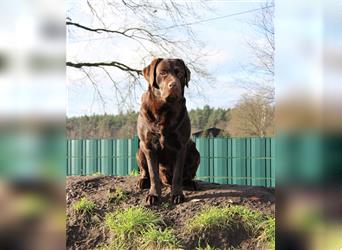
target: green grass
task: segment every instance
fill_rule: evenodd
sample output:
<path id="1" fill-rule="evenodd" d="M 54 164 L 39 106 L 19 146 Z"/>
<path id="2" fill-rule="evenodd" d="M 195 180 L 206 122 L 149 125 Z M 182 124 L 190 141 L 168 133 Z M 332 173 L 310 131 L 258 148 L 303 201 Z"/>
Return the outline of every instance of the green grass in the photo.
<path id="1" fill-rule="evenodd" d="M 143 207 L 132 207 L 123 211 L 119 211 L 111 213 L 106 214 L 105 219 L 105 223 L 107 227 L 119 237 L 130 239 L 135 235 L 144 230 L 148 228 L 153 227 L 163 222 L 155 213 L 148 209 Z"/>
<path id="2" fill-rule="evenodd" d="M 159 215 L 147 208 L 141 206 L 128 208 L 124 210 L 107 213 L 105 217 L 105 225 L 112 233 L 112 242 L 103 249 L 177 249 L 181 248 L 181 243 L 170 228 L 162 229 L 166 226 Z M 274 249 L 274 245 L 275 239 L 274 235 L 275 227 L 275 219 L 268 215 L 251 209 L 245 206 L 238 205 L 221 208 L 217 207 L 207 207 L 187 222 L 185 228 L 189 235 L 198 235 L 201 239 L 205 234 L 206 230 L 212 230 L 229 229 L 233 231 L 243 228 L 250 237 L 256 239 L 258 246 Z M 217 250 L 209 241 L 206 246 L 199 243 L 196 250 Z"/>
<path id="3" fill-rule="evenodd" d="M 167 229 L 163 231 L 159 229 L 164 223 L 158 215 L 152 211 L 144 207 L 132 207 L 125 210 L 106 214 L 105 219 L 105 224 L 112 233 L 113 238 L 113 242 L 107 246 L 107 249 L 140 249 L 153 246 L 153 249 L 159 249 L 159 247 L 172 246 L 176 246 L 177 242 L 171 231 Z"/>
<path id="4" fill-rule="evenodd" d="M 101 176 L 103 174 L 100 172 L 94 172 L 94 173 L 90 175 L 92 176 Z"/>
<path id="5" fill-rule="evenodd" d="M 234 206 L 220 208 L 216 207 L 208 207 L 187 222 L 187 231 L 190 233 L 202 234 L 205 230 L 214 230 L 227 229 L 234 230 L 243 228 L 250 237 L 256 237 L 259 244 L 263 244 L 274 249 L 275 238 L 274 237 L 275 219 L 260 212 L 250 209 L 245 206 L 238 205 Z M 206 249 L 214 249 L 209 247 L 208 244 Z"/>
<path id="6" fill-rule="evenodd" d="M 139 171 L 134 169 L 130 172 L 130 174 L 128 175 L 133 176 L 139 176 Z"/>
<path id="7" fill-rule="evenodd" d="M 118 239 L 120 240 L 114 240 L 114 241 L 107 245 L 103 244 L 97 247 L 96 250 L 127 250 L 127 247 L 125 241 Z"/>
<path id="8" fill-rule="evenodd" d="M 207 244 L 205 248 L 203 248 L 199 246 L 194 250 L 218 250 L 218 248 L 212 247 L 208 244 Z"/>
<path id="9" fill-rule="evenodd" d="M 247 230 L 253 230 L 257 224 L 259 224 L 263 219 L 264 215 L 257 211 L 252 210 L 244 206 L 233 206 L 229 207 L 220 208 L 216 207 L 209 207 L 205 209 L 195 217 L 189 221 L 188 228 L 189 231 L 196 231 L 211 227 L 224 228 L 230 228 L 238 223 L 242 225 Z"/>
<path id="10" fill-rule="evenodd" d="M 269 250 L 270 249 L 275 249 L 275 218 L 269 217 L 259 225 L 259 230 L 260 228 L 261 233 L 258 238 L 259 245 L 261 243 L 267 246 Z"/>
<path id="11" fill-rule="evenodd" d="M 110 202 L 117 201 L 121 201 L 127 198 L 127 194 L 122 188 L 118 187 L 119 188 L 116 188 L 114 192 L 110 192 L 109 190 L 108 195 L 108 201 Z"/>
<path id="12" fill-rule="evenodd" d="M 210 207 L 205 209 L 200 213 L 192 219 L 190 220 L 188 225 L 187 227 L 190 232 L 196 231 L 213 226 L 222 227 L 224 226 L 229 218 L 227 216 L 227 209 L 216 208 L 214 207 Z"/>
<path id="13" fill-rule="evenodd" d="M 95 203 L 87 198 L 86 197 L 82 197 L 82 198 L 73 204 L 73 209 L 78 212 L 89 213 L 95 208 Z"/>
<path id="14" fill-rule="evenodd" d="M 266 216 L 266 215 L 256 210 L 249 209 L 248 207 L 244 206 L 233 206 L 229 208 L 229 210 L 234 218 L 238 219 L 241 218 L 245 229 L 253 234 L 257 233 L 255 226 L 261 223 L 265 220 Z"/>
<path id="15" fill-rule="evenodd" d="M 141 248 L 144 249 L 171 249 L 178 248 L 180 247 L 180 243 L 176 237 L 173 233 L 172 230 L 167 228 L 163 230 L 162 229 L 158 229 L 154 227 L 152 227 L 147 230 L 143 232 L 140 239 L 141 239 Z"/>

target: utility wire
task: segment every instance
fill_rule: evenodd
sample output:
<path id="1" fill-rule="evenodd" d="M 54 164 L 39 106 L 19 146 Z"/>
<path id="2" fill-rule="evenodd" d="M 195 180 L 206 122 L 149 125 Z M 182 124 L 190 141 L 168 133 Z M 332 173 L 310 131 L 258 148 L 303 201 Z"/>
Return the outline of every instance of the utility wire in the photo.
<path id="1" fill-rule="evenodd" d="M 177 24 L 169 26 L 164 28 L 156 29 L 154 31 L 164 30 L 171 29 L 184 26 L 188 26 L 202 23 L 226 18 L 239 15 L 253 12 L 269 8 L 274 7 L 274 5 L 269 5 L 271 6 L 267 6 L 259 8 L 249 10 L 236 13 L 226 15 L 222 16 L 215 17 L 201 20 L 187 23 L 181 24 Z"/>

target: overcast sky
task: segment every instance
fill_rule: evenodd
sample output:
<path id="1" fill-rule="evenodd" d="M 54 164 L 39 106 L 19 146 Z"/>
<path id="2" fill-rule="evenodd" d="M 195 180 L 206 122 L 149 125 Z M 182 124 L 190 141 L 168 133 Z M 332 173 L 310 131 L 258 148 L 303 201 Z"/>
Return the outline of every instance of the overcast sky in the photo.
<path id="1" fill-rule="evenodd" d="M 192 25 L 192 28 L 198 39 L 205 43 L 205 48 L 210 54 L 205 63 L 210 73 L 215 77 L 215 81 L 209 86 L 201 90 L 204 97 L 200 98 L 195 94 L 195 89 L 190 82 L 189 89 L 186 89 L 187 105 L 189 110 L 208 104 L 213 107 L 229 108 L 233 106 L 244 91 L 238 84 L 237 79 L 242 73 L 242 66 L 246 65 L 252 59 L 249 48 L 245 45 L 247 40 L 263 41 L 248 23 L 253 21 L 257 11 L 241 14 L 239 13 L 259 8 L 264 1 L 212 1 L 209 5 L 213 11 L 201 13 L 201 19 L 205 20 L 216 17 L 221 18 Z M 68 33 L 67 60 L 76 61 L 80 58 L 90 61 L 107 61 L 118 60 L 137 67 L 141 67 L 139 58 L 141 56 L 127 40 L 98 38 L 88 32 Z M 68 93 L 67 100 L 67 117 L 75 116 L 107 113 L 108 114 L 116 114 L 119 109 L 114 100 L 114 88 L 107 77 L 95 77 L 106 100 L 105 108 L 96 96 L 94 88 L 79 70 L 68 67 L 67 72 L 68 83 L 67 88 Z M 88 24 L 93 18 L 86 4 L 79 1 L 69 1 L 67 6 L 68 10 L 67 15 L 72 16 L 73 20 Z M 142 76 L 143 88 L 138 90 L 137 97 L 148 87 Z M 104 20 L 110 22 L 119 22 L 121 17 L 111 17 L 112 20 Z M 139 97 L 133 108 L 138 111 L 139 105 Z M 114 73 L 113 77 L 120 77 L 120 72 Z M 129 21 L 136 22 L 133 15 Z M 232 14 L 238 15 L 228 17 L 223 17 Z"/>

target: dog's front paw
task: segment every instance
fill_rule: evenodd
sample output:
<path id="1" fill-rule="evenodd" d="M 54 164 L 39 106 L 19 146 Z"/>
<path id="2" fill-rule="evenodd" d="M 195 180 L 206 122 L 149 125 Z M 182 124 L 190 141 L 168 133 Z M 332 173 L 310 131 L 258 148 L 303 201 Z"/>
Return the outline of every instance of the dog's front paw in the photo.
<path id="1" fill-rule="evenodd" d="M 184 202 L 185 198 L 184 194 L 182 193 L 178 194 L 173 194 L 172 196 L 172 200 L 173 204 L 179 204 L 183 202 Z"/>
<path id="2" fill-rule="evenodd" d="M 159 201 L 159 197 L 158 196 L 149 194 L 150 195 L 147 195 L 146 199 L 146 203 L 150 206 L 156 205 Z"/>
<path id="3" fill-rule="evenodd" d="M 138 188 L 141 190 L 145 189 L 149 189 L 150 187 L 150 179 L 148 178 L 140 178 L 138 181 Z"/>

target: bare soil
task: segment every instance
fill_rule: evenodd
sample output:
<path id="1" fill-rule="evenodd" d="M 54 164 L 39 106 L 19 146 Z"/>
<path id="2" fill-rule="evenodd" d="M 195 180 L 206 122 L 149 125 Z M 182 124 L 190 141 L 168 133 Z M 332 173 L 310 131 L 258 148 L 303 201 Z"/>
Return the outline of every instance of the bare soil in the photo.
<path id="1" fill-rule="evenodd" d="M 145 200 L 148 190 L 139 191 L 136 186 L 138 177 L 120 177 L 96 176 L 78 177 L 67 177 L 66 184 L 67 242 L 67 249 L 95 249 L 110 243 L 110 233 L 104 225 L 104 217 L 106 213 L 127 208 L 133 206 L 141 205 L 146 206 Z M 264 213 L 274 216 L 275 212 L 275 194 L 274 189 L 262 187 L 256 187 L 232 185 L 223 185 L 198 181 L 198 191 L 185 191 L 186 198 L 185 202 L 178 205 L 173 205 L 170 201 L 169 190 L 165 187 L 163 190 L 163 195 L 160 204 L 157 206 L 149 207 L 162 217 L 167 226 L 173 228 L 185 249 L 195 249 L 198 245 L 198 236 L 192 235 L 187 235 L 184 231 L 184 226 L 190 218 L 194 217 L 198 213 L 205 207 L 209 205 L 214 206 L 225 206 L 233 204 L 245 205 L 254 210 L 258 210 Z M 223 230 L 216 230 L 205 235 L 207 242 L 220 249 L 226 249 L 232 247 L 239 249 L 255 249 L 257 248 L 255 239 L 250 238 L 242 229 L 232 232 L 226 232 Z M 79 214 L 74 211 L 72 204 L 83 197 L 87 197 L 96 203 L 96 207 L 92 213 L 88 214 Z M 123 201 L 113 202 L 108 202 L 108 194 L 119 187 L 127 193 L 127 197 Z"/>

